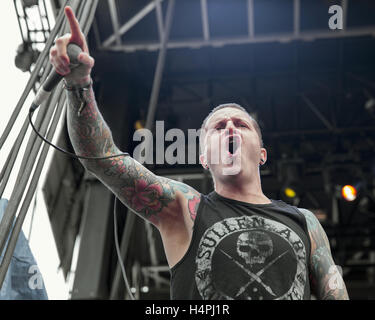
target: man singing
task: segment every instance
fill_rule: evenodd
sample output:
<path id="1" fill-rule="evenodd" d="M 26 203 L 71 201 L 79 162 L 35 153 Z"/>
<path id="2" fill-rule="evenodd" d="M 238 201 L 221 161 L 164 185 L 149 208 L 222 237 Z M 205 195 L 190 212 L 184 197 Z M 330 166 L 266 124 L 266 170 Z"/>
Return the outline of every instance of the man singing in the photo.
<path id="1" fill-rule="evenodd" d="M 291 299 L 295 300 L 310 299 L 313 293 L 317 299 L 349 299 L 344 282 L 333 261 L 327 236 L 314 214 L 307 210 L 288 205 L 283 202 L 269 199 L 262 192 L 259 167 L 267 161 L 267 151 L 263 147 L 261 134 L 258 123 L 238 104 L 225 104 L 215 108 L 203 122 L 201 134 L 201 162 L 204 168 L 210 171 L 214 181 L 215 191 L 205 196 L 185 184 L 155 175 L 130 156 L 118 157 L 105 160 L 82 160 L 82 164 L 99 179 L 128 207 L 142 218 L 151 222 L 160 232 L 171 273 L 171 299 L 241 299 L 245 300 L 278 299 Z M 65 13 L 70 25 L 71 33 L 58 38 L 50 51 L 50 60 L 56 71 L 65 77 L 68 100 L 67 120 L 70 139 L 77 154 L 89 157 L 102 157 L 122 153 L 114 144 L 110 130 L 99 112 L 95 101 L 90 73 L 95 61 L 90 55 L 84 36 L 71 8 L 66 6 Z M 84 51 L 77 57 L 82 65 L 70 71 L 67 45 L 71 42 L 78 44 Z"/>

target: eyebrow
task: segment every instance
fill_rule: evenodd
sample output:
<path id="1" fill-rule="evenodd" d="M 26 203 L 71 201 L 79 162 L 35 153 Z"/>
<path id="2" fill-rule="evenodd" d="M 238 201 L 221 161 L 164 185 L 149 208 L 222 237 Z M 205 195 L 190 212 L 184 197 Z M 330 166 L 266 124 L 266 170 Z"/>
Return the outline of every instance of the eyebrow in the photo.
<path id="1" fill-rule="evenodd" d="M 235 121 L 241 121 L 245 122 L 251 126 L 252 125 L 251 121 L 247 120 L 249 119 L 240 118 L 242 117 L 233 116 L 232 117 L 228 117 L 231 119 Z M 227 118 L 223 119 L 218 118 L 220 119 L 218 120 L 217 120 L 211 125 L 215 126 L 220 123 L 227 120 Z M 208 126 L 210 125 L 209 123 Z"/>

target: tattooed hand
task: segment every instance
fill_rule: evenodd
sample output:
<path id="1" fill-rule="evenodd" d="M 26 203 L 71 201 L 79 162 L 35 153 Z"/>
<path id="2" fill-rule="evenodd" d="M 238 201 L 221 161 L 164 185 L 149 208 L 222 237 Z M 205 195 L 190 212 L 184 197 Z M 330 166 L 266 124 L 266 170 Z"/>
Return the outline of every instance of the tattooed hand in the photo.
<path id="1" fill-rule="evenodd" d="M 306 209 L 298 208 L 301 213 L 303 213 L 306 218 L 311 244 L 310 267 L 311 272 L 310 277 L 311 286 L 314 293 L 319 300 L 347 300 L 349 299 L 345 284 L 339 271 L 333 260 L 328 239 L 323 229 L 318 220 L 313 213 Z"/>
<path id="2" fill-rule="evenodd" d="M 182 183 L 158 176 L 153 173 L 129 156 L 98 160 L 80 160 L 84 167 L 92 173 L 104 184 L 129 208 L 142 218 L 154 224 L 160 231 L 168 261 L 172 267 L 185 253 L 190 243 L 194 221 L 200 201 L 200 194 L 190 187 Z M 103 157 L 122 153 L 116 146 L 113 140 L 111 132 L 104 120 L 97 106 L 93 89 L 90 87 L 82 93 L 83 97 L 77 96 L 73 90 L 67 90 L 68 106 L 67 121 L 69 136 L 76 154 L 88 157 Z M 70 7 L 65 7 L 65 13 L 70 25 L 71 33 L 56 40 L 56 45 L 50 50 L 50 59 L 57 72 L 63 75 L 70 86 L 82 86 L 90 83 L 90 71 L 94 64 L 93 58 L 89 56 L 87 45 L 78 23 Z M 82 65 L 73 70 L 69 70 L 69 59 L 66 52 L 69 42 L 74 42 L 84 50 L 78 57 Z M 82 97 L 85 102 L 85 107 L 81 109 Z"/>
<path id="3" fill-rule="evenodd" d="M 94 59 L 90 56 L 87 44 L 78 22 L 71 8 L 68 5 L 65 9 L 65 14 L 69 22 L 71 32 L 70 34 L 66 34 L 55 41 L 55 45 L 50 50 L 50 61 L 57 73 L 63 75 L 69 86 L 82 86 L 88 84 L 90 81 L 90 74 L 91 70 L 94 65 Z M 69 43 L 75 43 L 84 51 L 78 55 L 78 61 L 82 64 L 72 70 L 70 68 L 70 61 L 67 52 L 67 47 Z"/>

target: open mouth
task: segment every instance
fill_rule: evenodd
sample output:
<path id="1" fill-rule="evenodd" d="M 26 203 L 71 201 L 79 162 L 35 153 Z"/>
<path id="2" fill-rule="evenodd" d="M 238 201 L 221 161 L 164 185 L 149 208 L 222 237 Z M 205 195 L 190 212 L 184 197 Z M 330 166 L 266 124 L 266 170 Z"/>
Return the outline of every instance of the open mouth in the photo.
<path id="1" fill-rule="evenodd" d="M 239 148 L 241 140 L 239 136 L 230 136 L 228 139 L 228 151 L 230 155 L 234 155 Z"/>

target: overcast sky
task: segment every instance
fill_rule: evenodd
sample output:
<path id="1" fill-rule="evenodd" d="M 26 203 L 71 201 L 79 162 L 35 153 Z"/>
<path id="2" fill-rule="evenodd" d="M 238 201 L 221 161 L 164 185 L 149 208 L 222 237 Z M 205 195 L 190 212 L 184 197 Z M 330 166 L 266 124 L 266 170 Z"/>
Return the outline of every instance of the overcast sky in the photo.
<path id="1" fill-rule="evenodd" d="M 22 43 L 21 35 L 18 24 L 13 2 L 12 0 L 0 0 L 0 19 L 1 41 L 2 39 L 0 65 L 1 75 L 0 79 L 1 101 L 0 134 L 2 134 L 31 73 L 24 73 L 15 67 L 14 60 L 18 45 Z M 62 276 L 62 272 L 58 270 L 59 262 L 55 243 L 50 226 L 48 216 L 45 207 L 41 190 L 44 177 L 51 159 L 52 151 L 51 149 L 38 187 L 37 198 L 37 206 L 35 212 L 31 231 L 30 244 L 31 249 L 37 261 L 40 270 L 43 276 L 49 299 L 67 299 L 69 291 L 69 284 L 65 283 Z M 0 151 L 0 167 L 1 169 L 24 120 L 26 116 L 30 103 L 30 97 L 23 107 L 21 114 L 5 145 Z M 16 170 L 13 170 L 11 178 L 4 193 L 3 198 L 9 199 L 17 173 L 19 169 L 21 156 L 16 164 Z M 24 234 L 28 238 L 30 230 L 31 209 L 26 218 L 23 228 Z"/>

